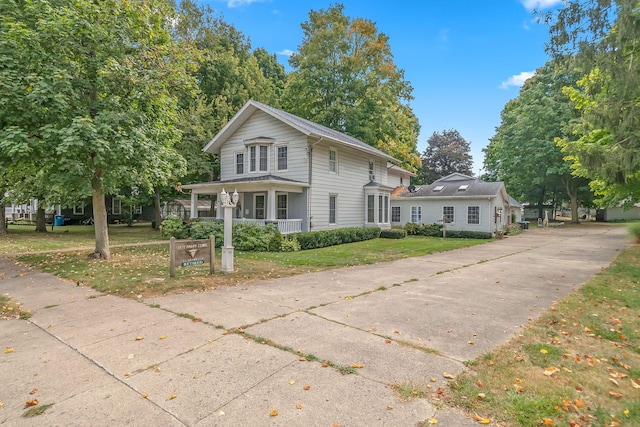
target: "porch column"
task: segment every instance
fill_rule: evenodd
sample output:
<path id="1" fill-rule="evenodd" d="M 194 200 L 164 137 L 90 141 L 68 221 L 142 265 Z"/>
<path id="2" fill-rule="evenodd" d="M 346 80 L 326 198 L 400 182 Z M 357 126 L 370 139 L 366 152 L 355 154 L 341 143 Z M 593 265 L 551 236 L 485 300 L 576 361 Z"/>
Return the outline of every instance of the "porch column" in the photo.
<path id="1" fill-rule="evenodd" d="M 190 216 L 190 218 L 197 218 L 197 206 L 198 194 L 194 191 L 192 189 L 191 195 Z"/>
<path id="2" fill-rule="evenodd" d="M 268 191 L 268 195 L 267 199 L 268 209 L 266 219 L 269 220 L 275 220 L 276 218 L 276 196 L 275 189 L 269 189 Z"/>

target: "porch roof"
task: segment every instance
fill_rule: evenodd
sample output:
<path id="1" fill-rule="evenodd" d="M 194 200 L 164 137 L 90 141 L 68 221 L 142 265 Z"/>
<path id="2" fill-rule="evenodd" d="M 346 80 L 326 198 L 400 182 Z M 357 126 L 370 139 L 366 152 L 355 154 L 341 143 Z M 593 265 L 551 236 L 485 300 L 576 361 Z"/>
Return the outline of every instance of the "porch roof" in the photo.
<path id="1" fill-rule="evenodd" d="M 274 189 L 278 191 L 283 191 L 301 193 L 303 189 L 311 186 L 309 184 L 273 175 L 261 175 L 263 176 L 249 177 L 217 181 L 198 183 L 183 185 L 182 188 L 190 190 L 194 193 L 199 194 L 211 194 L 218 193 L 224 188 L 229 192 L 233 191 L 246 192 L 265 191 L 269 189 Z"/>

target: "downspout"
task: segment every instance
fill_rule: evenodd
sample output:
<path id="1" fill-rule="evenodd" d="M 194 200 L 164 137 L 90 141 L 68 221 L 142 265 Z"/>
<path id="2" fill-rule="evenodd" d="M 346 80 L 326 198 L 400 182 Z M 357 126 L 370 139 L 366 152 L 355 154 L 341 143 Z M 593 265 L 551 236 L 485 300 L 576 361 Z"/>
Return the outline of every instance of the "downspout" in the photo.
<path id="1" fill-rule="evenodd" d="M 320 139 L 314 143 L 309 145 L 307 150 L 308 154 L 308 182 L 309 186 L 307 189 L 307 217 L 308 229 L 310 232 L 312 228 L 311 217 L 311 207 L 312 185 L 312 176 L 313 156 L 312 151 L 313 153 L 313 147 L 323 141 L 325 137 L 320 137 Z"/>

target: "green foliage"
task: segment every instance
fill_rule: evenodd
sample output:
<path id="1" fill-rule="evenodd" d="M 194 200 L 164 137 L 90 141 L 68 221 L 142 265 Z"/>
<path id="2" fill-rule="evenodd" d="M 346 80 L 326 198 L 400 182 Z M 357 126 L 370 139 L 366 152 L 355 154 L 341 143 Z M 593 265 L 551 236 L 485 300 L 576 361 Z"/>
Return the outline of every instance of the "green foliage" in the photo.
<path id="1" fill-rule="evenodd" d="M 186 239 L 189 235 L 189 230 L 181 217 L 175 216 L 169 216 L 164 220 L 162 221 L 161 228 L 161 232 L 163 237 L 167 239 L 173 237 L 177 239 Z"/>
<path id="2" fill-rule="evenodd" d="M 503 181 L 508 190 L 516 199 L 526 201 L 540 207 L 548 203 L 566 200 L 572 202 L 572 220 L 578 222 L 578 199 L 586 205 L 590 205 L 591 197 L 587 180 L 573 175 L 570 163 L 555 142 L 557 138 L 569 137 L 570 133 L 566 125 L 577 116 L 568 97 L 563 94 L 563 87 L 574 85 L 579 74 L 578 70 L 567 70 L 553 64 L 546 64 L 524 83 L 517 98 L 508 102 L 501 114 L 501 123 L 489 144 L 484 150 L 485 156 L 484 163 L 488 180 Z"/>
<path id="3" fill-rule="evenodd" d="M 296 252 L 301 250 L 300 245 L 296 237 L 294 236 L 293 236 L 291 237 L 283 240 L 282 242 L 280 251 L 283 252 Z"/>
<path id="4" fill-rule="evenodd" d="M 576 63 L 583 73 L 576 86 L 568 86 L 566 92 L 580 113 L 567 129 L 571 134 L 559 140 L 577 175 L 589 178 L 596 195 L 601 197 L 603 206 L 613 206 L 622 201 L 632 204 L 640 200 L 640 157 L 636 156 L 640 149 L 639 119 L 640 115 L 640 70 L 637 64 L 640 51 L 640 17 L 637 0 L 594 1 L 566 0 L 559 11 L 546 17 L 550 23 L 550 39 L 547 50 L 558 63 Z"/>
<path id="5" fill-rule="evenodd" d="M 216 247 L 222 247 L 224 232 L 223 221 L 216 221 L 212 222 L 208 221 L 195 221 L 190 224 L 189 231 L 189 237 L 192 239 L 208 239 L 212 234 L 215 239 L 215 243 Z"/>
<path id="6" fill-rule="evenodd" d="M 423 225 L 412 223 L 407 223 L 405 226 L 405 230 L 408 235 L 415 235 L 433 237 L 442 237 L 442 225 L 436 224 L 427 225 Z"/>
<path id="7" fill-rule="evenodd" d="M 489 239 L 493 237 L 492 233 L 488 232 L 484 232 L 463 230 L 446 230 L 446 238 L 454 238 L 477 239 Z"/>
<path id="8" fill-rule="evenodd" d="M 244 251 L 264 252 L 275 251 L 279 251 L 282 238 L 280 233 L 274 225 L 262 225 L 255 223 L 248 222 L 234 225 L 232 233 L 233 245 L 237 250 Z"/>
<path id="9" fill-rule="evenodd" d="M 391 229 L 389 230 L 382 230 L 380 234 L 380 238 L 398 239 L 405 238 L 407 234 L 405 230 L 403 229 Z"/>
<path id="10" fill-rule="evenodd" d="M 285 110 L 304 118 L 350 135 L 401 160 L 404 168 L 414 171 L 420 167 L 420 160 L 417 151 L 418 121 L 409 104 L 412 99 L 413 88 L 404 78 L 404 71 L 395 66 L 387 35 L 378 32 L 374 22 L 361 18 L 350 18 L 344 15 L 344 5 L 336 4 L 326 9 L 309 11 L 309 21 L 302 23 L 303 41 L 289 61 L 292 71 L 289 75 L 282 102 Z"/>
<path id="11" fill-rule="evenodd" d="M 351 228 L 345 228 L 330 230 L 298 233 L 294 235 L 300 246 L 301 250 L 313 249 L 361 241 L 374 239 L 379 237 L 381 232 L 380 228 L 376 227 L 370 227 L 358 228 L 355 227 Z"/>
<path id="12" fill-rule="evenodd" d="M 422 160 L 421 179 L 424 184 L 430 184 L 436 180 L 456 172 L 471 176 L 473 175 L 472 167 L 473 163 L 470 153 L 470 144 L 461 136 L 457 130 L 445 130 L 440 133 L 434 132 L 427 141 L 428 146 L 422 156 Z"/>
<path id="13" fill-rule="evenodd" d="M 640 222 L 633 222 L 628 225 L 628 231 L 631 236 L 631 237 L 635 238 L 636 242 L 640 244 Z"/>

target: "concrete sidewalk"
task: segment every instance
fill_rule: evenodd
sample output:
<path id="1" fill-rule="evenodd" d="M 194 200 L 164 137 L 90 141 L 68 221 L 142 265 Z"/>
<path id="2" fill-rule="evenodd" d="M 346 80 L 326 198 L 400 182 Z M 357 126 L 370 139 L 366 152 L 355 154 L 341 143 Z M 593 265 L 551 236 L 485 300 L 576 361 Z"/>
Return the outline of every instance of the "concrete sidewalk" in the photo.
<path id="1" fill-rule="evenodd" d="M 474 426 L 478 423 L 453 410 L 440 411 L 424 399 L 399 400 L 391 385 L 410 383 L 442 387 L 447 381 L 442 374 L 462 372 L 463 364 L 511 338 L 525 324 L 609 264 L 629 242 L 622 227 L 584 226 L 550 229 L 533 229 L 520 235 L 474 247 L 386 263 L 309 274 L 243 286 L 136 301 L 107 296 L 0 258 L 0 291 L 34 312 L 29 321 L 15 320 L 0 322 L 0 424 L 20 426 L 43 425 L 281 426 L 411 426 L 434 417 L 440 426 Z M 39 406 L 54 404 L 35 418 L 22 418 L 25 402 L 38 398 Z"/>

